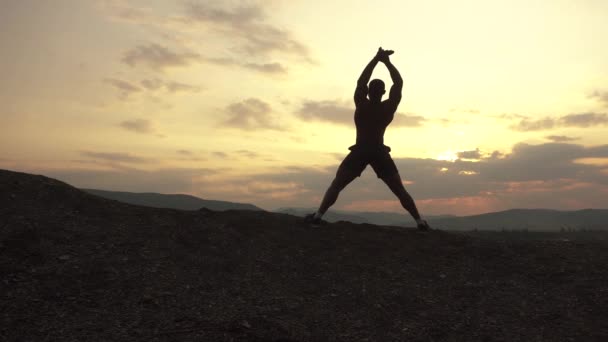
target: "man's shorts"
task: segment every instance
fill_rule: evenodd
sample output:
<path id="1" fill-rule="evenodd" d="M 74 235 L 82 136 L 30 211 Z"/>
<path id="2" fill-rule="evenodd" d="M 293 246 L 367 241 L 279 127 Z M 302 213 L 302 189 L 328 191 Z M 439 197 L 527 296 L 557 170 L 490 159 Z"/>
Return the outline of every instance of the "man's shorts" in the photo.
<path id="1" fill-rule="evenodd" d="M 375 172 L 378 178 L 385 178 L 398 173 L 396 165 L 390 155 L 390 147 L 383 145 L 369 147 L 354 145 L 348 148 L 351 151 L 342 162 L 338 169 L 338 172 L 345 170 L 345 169 L 355 173 L 359 177 L 368 164 L 370 164 Z"/>

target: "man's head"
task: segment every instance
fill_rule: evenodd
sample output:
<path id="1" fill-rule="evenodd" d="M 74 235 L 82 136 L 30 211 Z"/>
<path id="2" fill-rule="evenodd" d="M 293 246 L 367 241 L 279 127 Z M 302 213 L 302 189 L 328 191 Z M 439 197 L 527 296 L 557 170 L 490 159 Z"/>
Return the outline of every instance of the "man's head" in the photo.
<path id="1" fill-rule="evenodd" d="M 380 101 L 382 97 L 385 92 L 385 85 L 383 81 L 379 79 L 373 79 L 369 84 L 369 99 L 373 101 Z"/>

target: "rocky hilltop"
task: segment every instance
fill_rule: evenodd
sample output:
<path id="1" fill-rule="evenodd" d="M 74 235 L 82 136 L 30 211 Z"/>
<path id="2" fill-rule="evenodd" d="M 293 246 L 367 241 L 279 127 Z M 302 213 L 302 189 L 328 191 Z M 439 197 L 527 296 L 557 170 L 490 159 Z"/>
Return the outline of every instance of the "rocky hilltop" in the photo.
<path id="1" fill-rule="evenodd" d="M 0 170 L 0 340 L 7 341 L 608 341 L 608 244 L 603 236 L 583 241 L 572 239 L 506 239 L 498 232 L 490 237 L 433 231 L 426 233 L 412 229 L 337 222 L 316 230 L 308 227 L 296 216 L 258 211 L 187 211 L 136 206 L 98 197 L 44 176 Z"/>

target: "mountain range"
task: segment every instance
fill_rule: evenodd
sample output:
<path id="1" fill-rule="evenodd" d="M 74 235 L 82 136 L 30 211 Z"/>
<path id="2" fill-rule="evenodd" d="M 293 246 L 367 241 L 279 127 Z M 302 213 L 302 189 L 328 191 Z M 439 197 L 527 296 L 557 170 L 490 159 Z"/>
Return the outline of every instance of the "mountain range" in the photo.
<path id="1" fill-rule="evenodd" d="M 588 209 L 572 211 L 563 211 L 547 209 L 512 209 L 510 210 L 468 216 L 438 215 L 424 216 L 432 226 L 438 229 L 467 231 L 471 230 L 508 231 L 524 231 L 597 230 L 608 230 L 608 209 Z M 263 211 L 263 209 L 251 204 L 202 199 L 195 196 L 180 194 L 139 193 L 93 189 L 80 189 L 86 192 L 102 197 L 127 203 L 158 208 L 169 208 L 185 210 L 197 210 L 203 208 L 217 211 L 236 210 L 244 210 Z M 355 223 L 365 223 L 388 226 L 412 227 L 416 222 L 406 213 L 329 210 L 322 218 L 329 222 L 345 221 Z M 316 212 L 314 208 L 277 208 L 274 212 L 293 215 L 302 217 L 309 213 Z"/>
<path id="2" fill-rule="evenodd" d="M 220 211 L 233 210 L 247 210 L 262 211 L 263 209 L 251 204 L 202 199 L 194 196 L 182 194 L 164 194 L 148 192 L 141 193 L 118 191 L 113 191 L 94 189 L 90 189 L 82 188 L 83 191 L 102 197 L 115 200 L 126 203 L 151 207 L 160 208 L 168 208 L 186 210 L 197 210 L 201 208 L 206 208 L 210 210 Z"/>

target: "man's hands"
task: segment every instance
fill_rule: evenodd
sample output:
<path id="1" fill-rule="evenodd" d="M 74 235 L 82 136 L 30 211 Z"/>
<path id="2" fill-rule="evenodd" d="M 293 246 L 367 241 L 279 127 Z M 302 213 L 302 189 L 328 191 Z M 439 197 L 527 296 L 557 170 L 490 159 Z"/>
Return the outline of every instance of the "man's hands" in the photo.
<path id="1" fill-rule="evenodd" d="M 385 50 L 380 47 L 379 48 L 375 57 L 377 60 L 386 64 L 386 63 L 390 62 L 389 56 L 393 54 L 395 52 L 392 50 Z"/>

